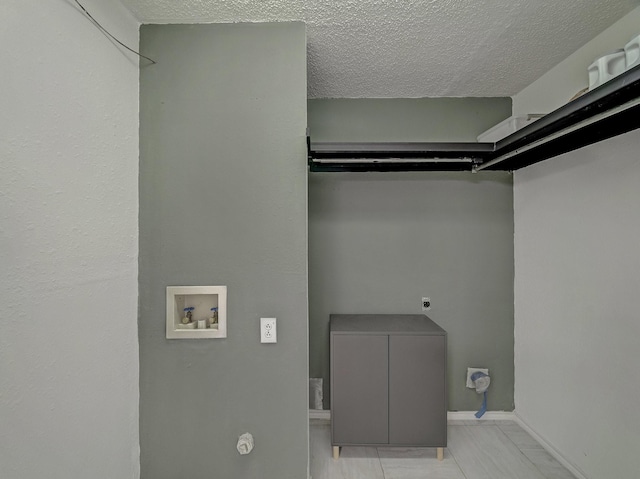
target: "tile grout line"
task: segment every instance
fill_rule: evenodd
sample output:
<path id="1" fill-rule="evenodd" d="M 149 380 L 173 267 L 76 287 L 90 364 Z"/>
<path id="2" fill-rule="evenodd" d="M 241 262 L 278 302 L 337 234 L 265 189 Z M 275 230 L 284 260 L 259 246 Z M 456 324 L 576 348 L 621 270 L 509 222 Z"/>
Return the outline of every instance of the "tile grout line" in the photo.
<path id="1" fill-rule="evenodd" d="M 464 479 L 468 479 L 468 477 L 464 470 L 460 465 L 453 452 L 448 446 L 447 449 L 448 450 L 451 457 L 453 458 L 456 465 L 460 471 Z M 461 427 L 469 427 L 465 425 L 464 425 Z"/>
<path id="2" fill-rule="evenodd" d="M 464 479 L 468 479 L 468 478 L 462 467 L 461 467 L 452 451 L 447 447 L 447 449 L 449 452 L 449 454 L 453 460 L 456 465 L 458 469 L 461 473 Z"/>
<path id="3" fill-rule="evenodd" d="M 378 447 L 375 447 L 377 457 L 381 472 L 382 472 L 382 475 L 383 479 L 386 479 L 386 476 L 385 471 L 380 458 Z"/>
<path id="4" fill-rule="evenodd" d="M 520 454 L 529 462 L 533 465 L 535 469 L 539 472 L 541 476 L 547 479 L 547 477 L 541 469 L 525 454 L 524 453 L 520 447 L 498 424 L 498 428 L 505 436 L 510 441 L 514 444 Z M 514 424 L 518 424 L 515 421 Z"/>

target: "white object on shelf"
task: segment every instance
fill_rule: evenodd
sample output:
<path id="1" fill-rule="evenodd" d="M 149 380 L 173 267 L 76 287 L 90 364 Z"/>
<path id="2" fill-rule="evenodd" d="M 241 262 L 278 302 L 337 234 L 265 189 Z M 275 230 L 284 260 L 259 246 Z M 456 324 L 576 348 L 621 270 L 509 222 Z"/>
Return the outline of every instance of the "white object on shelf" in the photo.
<path id="1" fill-rule="evenodd" d="M 513 116 L 501 122 L 478 136 L 477 138 L 479 142 L 495 143 L 522 128 L 544 116 L 544 114 L 526 114 L 528 115 Z"/>
<path id="2" fill-rule="evenodd" d="M 166 291 L 166 339 L 194 339 L 217 338 L 226 338 L 227 332 L 226 328 L 227 292 L 227 286 L 167 286 Z M 218 325 L 207 327 L 208 319 L 212 307 L 218 307 Z M 192 323 L 182 324 L 183 312 L 186 307 L 193 307 L 192 316 Z"/>
<path id="3" fill-rule="evenodd" d="M 589 86 L 589 91 L 599 86 L 624 72 L 626 67 L 626 63 L 625 50 L 620 49 L 603 56 L 594 61 L 588 68 Z"/>
<path id="4" fill-rule="evenodd" d="M 625 45 L 624 49 L 625 53 L 626 65 L 626 71 L 640 64 L 640 35 L 638 35 Z"/>

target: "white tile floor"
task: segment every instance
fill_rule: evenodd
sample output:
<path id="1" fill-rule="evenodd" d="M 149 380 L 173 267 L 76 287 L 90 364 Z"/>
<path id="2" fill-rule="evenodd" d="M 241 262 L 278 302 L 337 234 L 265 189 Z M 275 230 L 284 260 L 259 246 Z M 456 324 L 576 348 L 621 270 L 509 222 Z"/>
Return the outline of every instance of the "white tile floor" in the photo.
<path id="1" fill-rule="evenodd" d="M 516 423 L 509 421 L 450 421 L 448 428 L 448 443 L 443 461 L 437 461 L 435 448 L 343 447 L 338 461 L 332 458 L 329 422 L 312 421 L 310 431 L 311 479 L 575 479 L 573 475 L 549 454 L 525 431 Z"/>

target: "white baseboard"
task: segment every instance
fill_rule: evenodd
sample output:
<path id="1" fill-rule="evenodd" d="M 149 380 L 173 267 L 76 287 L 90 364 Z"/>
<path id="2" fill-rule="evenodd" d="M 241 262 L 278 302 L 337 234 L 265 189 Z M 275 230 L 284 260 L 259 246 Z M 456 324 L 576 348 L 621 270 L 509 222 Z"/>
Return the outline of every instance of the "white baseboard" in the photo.
<path id="1" fill-rule="evenodd" d="M 312 420 L 325 420 L 329 421 L 330 419 L 330 410 L 318 410 L 310 409 L 309 412 L 309 419 Z"/>
<path id="2" fill-rule="evenodd" d="M 476 411 L 449 411 L 447 414 L 447 420 L 472 420 L 480 422 L 485 421 L 508 420 L 515 420 L 513 412 L 507 411 L 488 411 L 480 418 L 475 418 Z"/>
<path id="3" fill-rule="evenodd" d="M 564 457 L 556 448 L 533 429 L 514 411 L 514 420 L 525 430 L 550 454 L 567 469 L 578 479 L 588 479 L 586 475 L 578 468 Z"/>
<path id="4" fill-rule="evenodd" d="M 475 417 L 475 411 L 449 411 L 447 414 L 447 420 L 472 420 L 480 422 L 489 420 L 493 421 L 498 420 L 515 420 L 514 412 L 504 411 L 488 411 L 479 419 Z M 309 410 L 309 420 L 324 420 L 329 421 L 331 417 L 331 410 Z"/>

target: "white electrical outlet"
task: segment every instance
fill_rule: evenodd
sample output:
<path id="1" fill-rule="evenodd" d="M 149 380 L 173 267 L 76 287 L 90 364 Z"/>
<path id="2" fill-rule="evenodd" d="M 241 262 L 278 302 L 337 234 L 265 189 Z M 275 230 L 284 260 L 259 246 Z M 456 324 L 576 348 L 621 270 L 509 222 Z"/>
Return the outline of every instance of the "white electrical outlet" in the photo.
<path id="1" fill-rule="evenodd" d="M 429 311 L 431 308 L 431 302 L 429 297 L 422 297 L 422 311 Z"/>
<path id="2" fill-rule="evenodd" d="M 261 343 L 277 343 L 277 337 L 276 318 L 260 318 L 260 329 Z"/>

